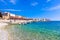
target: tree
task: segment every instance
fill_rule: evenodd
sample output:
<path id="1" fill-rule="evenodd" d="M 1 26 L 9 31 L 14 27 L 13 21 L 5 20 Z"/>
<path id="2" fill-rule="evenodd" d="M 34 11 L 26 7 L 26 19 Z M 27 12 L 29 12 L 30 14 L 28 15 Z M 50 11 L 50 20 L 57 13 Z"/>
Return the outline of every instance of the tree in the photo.
<path id="1" fill-rule="evenodd" d="M 0 12 L 0 16 L 2 19 L 2 12 Z"/>

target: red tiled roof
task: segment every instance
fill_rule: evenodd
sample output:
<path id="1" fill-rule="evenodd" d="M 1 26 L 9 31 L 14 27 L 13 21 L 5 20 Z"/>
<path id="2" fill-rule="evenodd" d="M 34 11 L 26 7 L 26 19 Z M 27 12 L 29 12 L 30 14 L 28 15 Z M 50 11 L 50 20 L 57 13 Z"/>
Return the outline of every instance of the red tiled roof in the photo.
<path id="1" fill-rule="evenodd" d="M 21 17 L 20 18 L 16 16 L 10 16 L 10 19 L 23 19 L 25 18 Z"/>

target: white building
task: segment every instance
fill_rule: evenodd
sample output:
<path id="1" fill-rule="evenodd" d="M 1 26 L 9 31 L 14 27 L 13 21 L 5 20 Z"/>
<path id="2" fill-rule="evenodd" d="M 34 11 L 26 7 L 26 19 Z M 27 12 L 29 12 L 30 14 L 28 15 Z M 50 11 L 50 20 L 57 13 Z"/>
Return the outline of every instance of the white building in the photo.
<path id="1" fill-rule="evenodd" d="M 11 14 L 10 12 L 10 16 L 17 16 L 15 14 Z"/>

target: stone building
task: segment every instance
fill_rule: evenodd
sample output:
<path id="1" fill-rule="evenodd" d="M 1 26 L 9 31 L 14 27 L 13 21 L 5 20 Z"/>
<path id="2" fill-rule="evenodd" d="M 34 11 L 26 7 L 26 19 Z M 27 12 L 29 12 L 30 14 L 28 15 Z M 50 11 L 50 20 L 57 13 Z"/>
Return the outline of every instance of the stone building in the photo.
<path id="1" fill-rule="evenodd" d="M 10 17 L 10 13 L 9 12 L 5 12 L 3 15 L 3 19 L 9 19 Z"/>

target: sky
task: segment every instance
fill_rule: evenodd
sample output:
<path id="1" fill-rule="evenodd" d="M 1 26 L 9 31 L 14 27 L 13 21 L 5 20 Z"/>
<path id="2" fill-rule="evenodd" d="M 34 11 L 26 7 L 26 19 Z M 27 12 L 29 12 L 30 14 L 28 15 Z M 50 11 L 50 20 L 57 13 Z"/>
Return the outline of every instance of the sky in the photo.
<path id="1" fill-rule="evenodd" d="M 4 12 L 7 11 L 5 12 L 10 12 L 14 14 L 19 15 L 30 18 L 47 18 L 53 20 L 60 20 L 60 0 L 0 0 L 0 11 Z"/>

